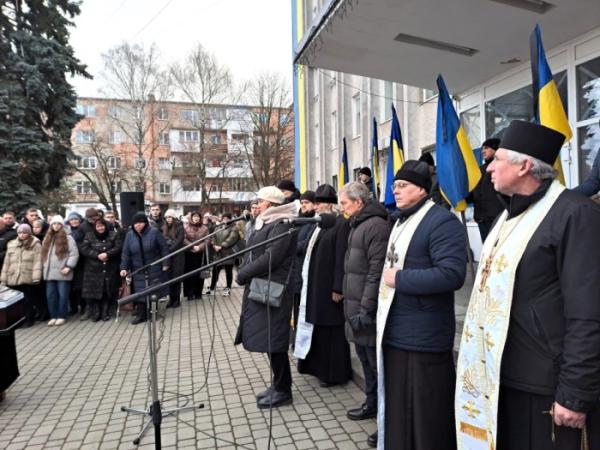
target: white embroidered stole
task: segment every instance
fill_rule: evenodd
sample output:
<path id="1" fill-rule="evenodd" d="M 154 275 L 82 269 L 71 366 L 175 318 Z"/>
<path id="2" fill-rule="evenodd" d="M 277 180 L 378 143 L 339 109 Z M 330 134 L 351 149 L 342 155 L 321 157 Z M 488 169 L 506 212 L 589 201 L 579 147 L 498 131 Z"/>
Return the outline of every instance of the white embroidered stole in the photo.
<path id="1" fill-rule="evenodd" d="M 294 350 L 294 357 L 301 359 L 305 359 L 310 350 L 314 325 L 306 321 L 306 312 L 307 288 L 311 255 L 321 229 L 320 227 L 316 227 L 309 241 L 302 267 L 302 278 L 301 299 L 299 307 L 299 311 Z"/>
<path id="2" fill-rule="evenodd" d="M 460 345 L 460 351 L 457 364 L 457 380 L 455 398 L 455 410 L 458 446 L 458 450 L 492 450 L 496 448 L 497 417 L 501 361 L 508 330 L 516 272 L 519 263 L 531 238 L 564 188 L 555 180 L 544 197 L 518 216 L 507 221 L 508 212 L 504 211 L 484 243 L 478 269 L 467 312 Z M 486 263 L 490 257 L 490 265 Z"/>
<path id="3" fill-rule="evenodd" d="M 388 243 L 386 253 L 386 259 L 383 270 L 392 267 L 402 270 L 403 268 L 408 248 L 416 230 L 427 213 L 435 204 L 432 200 L 427 200 L 422 207 L 401 224 L 397 222 L 392 231 Z M 378 381 L 379 385 L 378 389 L 380 394 L 384 387 L 382 344 L 383 336 L 388 314 L 394 297 L 395 289 L 387 286 L 383 281 L 383 275 L 382 275 L 379 288 L 376 326 L 377 330 L 376 346 L 377 358 Z M 378 395 L 378 441 L 384 443 L 384 429 L 385 406 L 382 400 L 381 395 Z"/>

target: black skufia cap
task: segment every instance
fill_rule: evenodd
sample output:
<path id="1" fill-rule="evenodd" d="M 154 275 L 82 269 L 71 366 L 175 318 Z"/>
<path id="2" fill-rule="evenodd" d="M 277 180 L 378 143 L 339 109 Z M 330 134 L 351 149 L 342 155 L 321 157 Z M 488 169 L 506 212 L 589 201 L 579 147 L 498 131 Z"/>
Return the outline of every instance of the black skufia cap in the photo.
<path id="1" fill-rule="evenodd" d="M 308 190 L 306 191 L 300 195 L 300 201 L 305 200 L 306 200 L 312 203 L 315 203 L 315 192 L 310 190 Z"/>
<path id="2" fill-rule="evenodd" d="M 486 140 L 481 144 L 481 147 L 488 147 L 493 149 L 496 150 L 499 148 L 500 143 L 500 139 L 498 138 L 490 138 Z"/>
<path id="3" fill-rule="evenodd" d="M 504 131 L 500 144 L 500 148 L 511 150 L 534 157 L 550 165 L 553 165 L 559 154 L 566 137 L 561 133 L 545 126 L 528 122 L 518 120 L 514 120 L 510 124 Z"/>
<path id="4" fill-rule="evenodd" d="M 331 185 L 327 184 L 322 184 L 316 189 L 315 194 L 315 202 L 326 203 L 334 203 L 334 204 L 338 202 L 337 195 L 335 189 Z"/>
<path id="5" fill-rule="evenodd" d="M 425 162 L 413 160 L 407 160 L 401 168 L 397 172 L 394 178 L 394 181 L 399 180 L 405 180 L 425 189 L 429 193 L 432 183 L 429 165 Z"/>

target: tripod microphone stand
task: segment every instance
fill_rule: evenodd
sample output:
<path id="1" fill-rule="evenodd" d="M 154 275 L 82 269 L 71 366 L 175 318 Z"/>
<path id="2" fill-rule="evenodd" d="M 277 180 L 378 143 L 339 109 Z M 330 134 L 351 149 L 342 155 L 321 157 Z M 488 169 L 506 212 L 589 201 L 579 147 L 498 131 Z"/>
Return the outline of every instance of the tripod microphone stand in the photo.
<path id="1" fill-rule="evenodd" d="M 159 397 L 156 338 L 156 323 L 159 299 L 157 294 L 147 294 L 142 301 L 145 302 L 146 310 L 146 314 L 150 316 L 150 320 L 147 319 L 148 343 L 150 362 L 150 384 L 152 400 L 152 404 L 146 410 L 138 408 L 128 407 L 121 407 L 121 411 L 129 413 L 140 414 L 148 417 L 146 422 L 138 435 L 133 441 L 133 445 L 138 445 L 141 439 L 151 424 L 154 426 L 155 436 L 155 449 L 161 450 L 161 429 L 162 417 L 180 413 L 178 412 L 205 408 L 203 403 L 192 406 L 162 409 Z M 144 272 L 146 289 L 149 289 L 149 266 L 147 266 Z M 135 301 L 141 303 L 140 299 L 123 302 L 119 301 L 120 305 Z"/>

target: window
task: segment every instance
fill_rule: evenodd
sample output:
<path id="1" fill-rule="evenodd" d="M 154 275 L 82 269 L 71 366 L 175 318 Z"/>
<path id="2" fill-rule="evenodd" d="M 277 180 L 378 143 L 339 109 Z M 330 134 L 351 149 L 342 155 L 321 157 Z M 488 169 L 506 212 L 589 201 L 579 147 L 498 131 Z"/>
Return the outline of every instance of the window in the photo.
<path id="1" fill-rule="evenodd" d="M 114 144 L 120 144 L 123 142 L 122 137 L 122 132 L 120 131 L 111 131 L 109 134 L 109 143 Z"/>
<path id="2" fill-rule="evenodd" d="M 111 186 L 110 186 L 112 194 L 113 193 L 121 193 L 122 191 L 122 185 L 121 181 L 117 181 L 119 182 L 111 182 Z"/>
<path id="3" fill-rule="evenodd" d="M 215 168 L 221 167 L 221 161 L 217 159 L 213 160 L 212 160 L 210 164 L 212 168 L 213 167 L 217 167 Z"/>
<path id="4" fill-rule="evenodd" d="M 147 164 L 146 165 L 146 160 L 143 158 L 136 158 L 134 161 L 134 167 L 137 169 L 145 169 Z"/>
<path id="5" fill-rule="evenodd" d="M 109 169 L 120 169 L 121 167 L 121 158 L 119 157 L 114 156 L 110 156 L 107 161 L 107 165 Z"/>
<path id="6" fill-rule="evenodd" d="M 110 106 L 108 110 L 108 113 L 109 117 L 117 119 L 121 117 L 122 116 L 122 112 L 120 107 L 118 106 Z"/>
<path id="7" fill-rule="evenodd" d="M 168 170 L 172 167 L 168 158 L 160 157 L 158 159 L 158 168 L 161 170 Z"/>
<path id="8" fill-rule="evenodd" d="M 159 144 L 162 145 L 169 145 L 169 133 L 167 132 L 160 132 L 159 137 Z"/>
<path id="9" fill-rule="evenodd" d="M 460 119 L 469 139 L 472 148 L 474 149 L 480 146 L 481 142 L 481 126 L 480 107 L 476 106 L 465 111 L 460 114 Z"/>
<path id="10" fill-rule="evenodd" d="M 260 113 L 259 116 L 259 122 L 262 124 L 264 124 L 268 122 L 269 117 L 268 113 Z"/>
<path id="11" fill-rule="evenodd" d="M 337 191 L 338 187 L 338 175 L 333 175 L 332 178 L 332 185 Z"/>
<path id="12" fill-rule="evenodd" d="M 81 144 L 91 143 L 95 142 L 95 132 L 92 130 L 85 131 L 81 130 L 77 130 L 76 135 L 76 143 Z"/>
<path id="13" fill-rule="evenodd" d="M 183 180 L 182 183 L 182 190 L 185 192 L 197 192 L 201 191 L 201 186 L 199 181 L 195 180 Z"/>
<path id="14" fill-rule="evenodd" d="M 279 125 L 282 127 L 286 126 L 288 123 L 289 119 L 289 115 L 285 113 L 281 113 L 279 119 Z"/>
<path id="15" fill-rule="evenodd" d="M 600 147 L 600 127 L 597 120 L 600 116 L 600 57 L 581 64 L 576 67 L 577 116 L 578 122 L 577 134 L 578 138 L 578 158 L 579 182 L 585 180 L 589 174 Z"/>
<path id="16" fill-rule="evenodd" d="M 422 102 L 424 103 L 432 99 L 437 96 L 437 92 L 433 90 L 427 89 L 422 89 Z"/>
<path id="17" fill-rule="evenodd" d="M 179 131 L 179 141 L 182 142 L 198 142 L 199 140 L 199 132 L 197 131 L 185 131 L 181 130 L 183 131 Z"/>
<path id="18" fill-rule="evenodd" d="M 215 135 L 211 136 L 211 143 L 215 145 L 217 145 L 221 143 L 221 136 L 219 135 Z"/>
<path id="19" fill-rule="evenodd" d="M 91 184 L 89 181 L 77 181 L 76 184 L 76 190 L 77 194 L 90 194 L 92 193 L 92 189 Z"/>
<path id="20" fill-rule="evenodd" d="M 159 193 L 164 195 L 172 193 L 171 192 L 171 187 L 170 183 L 164 182 L 159 182 Z"/>
<path id="21" fill-rule="evenodd" d="M 77 157 L 76 164 L 77 168 L 82 169 L 96 169 L 97 165 L 97 161 L 96 157 L 92 156 L 90 157 Z"/>
<path id="22" fill-rule="evenodd" d="M 356 137 L 360 136 L 361 132 L 361 97 L 359 92 L 353 96 L 352 101 L 353 132 L 353 136 Z"/>
<path id="23" fill-rule="evenodd" d="M 76 112 L 81 115 L 85 117 L 96 117 L 96 112 L 95 107 L 94 105 L 78 104 L 76 107 Z"/>
<path id="24" fill-rule="evenodd" d="M 194 124 L 197 123 L 198 119 L 198 111 L 196 110 L 182 110 L 181 113 L 181 119 L 187 121 L 188 121 Z"/>
<path id="25" fill-rule="evenodd" d="M 167 120 L 168 118 L 168 111 L 166 107 L 161 107 L 158 109 L 158 113 L 157 116 L 159 120 Z"/>

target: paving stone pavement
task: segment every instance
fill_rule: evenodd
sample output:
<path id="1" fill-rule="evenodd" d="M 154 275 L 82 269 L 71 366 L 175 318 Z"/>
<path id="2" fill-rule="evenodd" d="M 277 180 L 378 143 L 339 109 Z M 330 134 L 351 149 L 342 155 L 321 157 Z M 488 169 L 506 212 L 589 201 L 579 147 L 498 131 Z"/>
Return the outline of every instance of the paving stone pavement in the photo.
<path id="1" fill-rule="evenodd" d="M 7 392 L 6 400 L 0 404 L 0 448 L 8 450 L 26 449 L 136 449 L 132 442 L 142 426 L 142 416 L 123 413 L 120 406 L 132 406 L 145 409 L 151 400 L 148 384 L 147 330 L 144 325 L 131 326 L 126 315 L 118 322 L 80 322 L 77 315 L 61 327 L 48 327 L 43 323 L 16 332 L 19 363 L 21 375 Z M 241 303 L 241 288 L 233 288 L 231 297 L 221 297 L 219 290 L 214 307 L 208 299 L 182 303 L 182 308 L 165 310 L 165 319 L 159 326 L 162 337 L 158 358 L 159 388 L 162 393 L 163 408 L 204 403 L 206 408 L 164 417 L 162 425 L 162 444 L 165 449 L 228 448 L 267 449 L 269 411 L 256 409 L 255 394 L 267 387 L 269 375 L 268 362 L 264 355 L 251 353 L 233 345 Z M 345 417 L 346 409 L 360 405 L 365 396 L 353 382 L 341 387 L 321 388 L 315 378 L 299 374 L 293 369 L 293 405 L 272 410 L 272 449 L 365 449 L 367 436 L 376 430 L 375 419 L 355 423 Z M 140 448 L 155 448 L 152 427 L 141 441 Z"/>

